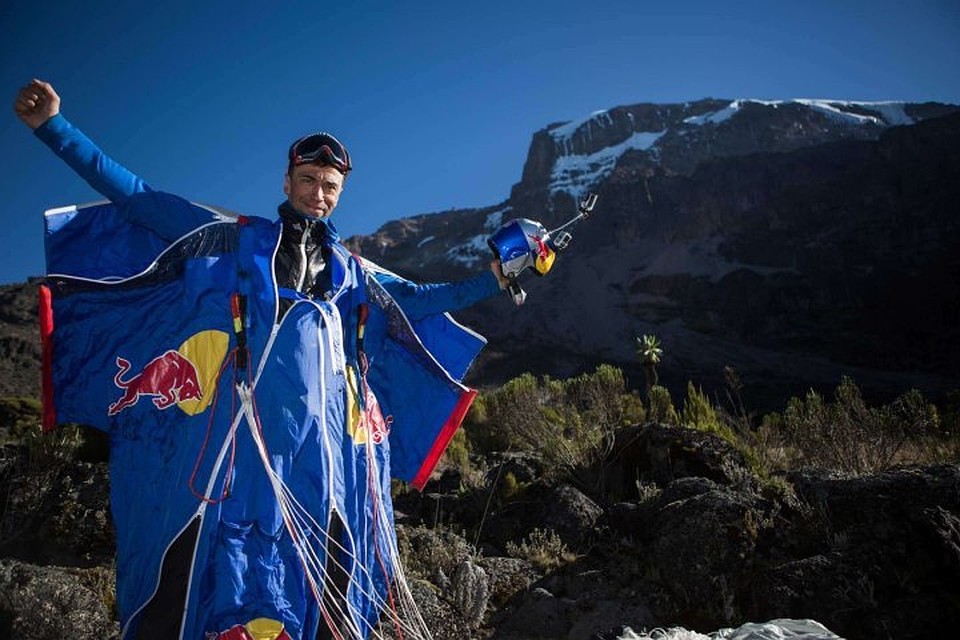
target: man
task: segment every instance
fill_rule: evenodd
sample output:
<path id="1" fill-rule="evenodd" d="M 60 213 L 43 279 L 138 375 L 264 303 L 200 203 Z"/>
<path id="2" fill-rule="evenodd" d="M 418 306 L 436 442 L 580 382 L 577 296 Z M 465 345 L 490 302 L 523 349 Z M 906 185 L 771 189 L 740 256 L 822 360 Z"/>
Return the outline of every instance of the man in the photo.
<path id="1" fill-rule="evenodd" d="M 231 216 L 154 189 L 105 154 L 60 114 L 60 98 L 50 84 L 35 79 L 19 91 L 14 107 L 19 118 L 64 161 L 112 203 L 47 215 L 48 271 L 52 273 L 43 289 L 45 354 L 51 354 L 45 377 L 46 428 L 58 420 L 90 423 L 111 435 L 111 502 L 117 530 L 118 604 L 125 638 L 273 638 L 368 637 L 382 612 L 402 608 L 403 584 L 393 593 L 397 556 L 390 501 L 390 474 L 422 486 L 476 394 L 459 382 L 484 341 L 444 315 L 495 294 L 508 284 L 495 260 L 487 272 L 460 283 L 417 285 L 358 260 L 340 244 L 331 219 L 352 166 L 346 147 L 326 132 L 303 137 L 290 147 L 279 221 Z"/>

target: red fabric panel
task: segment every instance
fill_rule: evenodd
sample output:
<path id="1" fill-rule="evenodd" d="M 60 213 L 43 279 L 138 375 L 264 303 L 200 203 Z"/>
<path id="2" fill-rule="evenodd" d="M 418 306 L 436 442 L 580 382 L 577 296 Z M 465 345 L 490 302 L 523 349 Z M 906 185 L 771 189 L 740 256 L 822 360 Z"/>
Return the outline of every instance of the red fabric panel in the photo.
<path id="1" fill-rule="evenodd" d="M 461 397 L 435 440 L 422 465 L 413 479 L 411 484 L 418 490 L 422 490 L 450 441 L 460 426 L 478 392 L 473 389 L 468 389 Z"/>

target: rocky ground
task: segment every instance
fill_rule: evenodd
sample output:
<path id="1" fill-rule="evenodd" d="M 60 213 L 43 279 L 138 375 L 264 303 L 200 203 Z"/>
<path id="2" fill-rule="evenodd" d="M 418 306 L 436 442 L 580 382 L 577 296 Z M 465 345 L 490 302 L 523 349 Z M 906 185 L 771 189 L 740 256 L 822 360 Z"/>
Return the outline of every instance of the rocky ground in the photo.
<path id="1" fill-rule="evenodd" d="M 479 463 L 487 472 L 470 480 L 451 468 L 430 483 L 423 493 L 401 491 L 395 500 L 400 544 L 414 594 L 435 638 L 616 638 L 626 625 L 635 630 L 677 625 L 700 631 L 783 617 L 813 618 L 846 638 L 950 638 L 960 626 L 960 464 L 898 469 L 875 475 L 847 478 L 809 469 L 762 481 L 753 476 L 739 453 L 717 437 L 687 429 L 649 423 L 621 429 L 609 456 L 596 468 L 555 480 L 529 455 L 502 456 Z M 106 464 L 96 446 L 39 464 L 37 446 L 7 446 L 0 462 L 0 637 L 25 640 L 55 638 L 117 638 L 119 633 L 112 608 L 112 542 Z"/>

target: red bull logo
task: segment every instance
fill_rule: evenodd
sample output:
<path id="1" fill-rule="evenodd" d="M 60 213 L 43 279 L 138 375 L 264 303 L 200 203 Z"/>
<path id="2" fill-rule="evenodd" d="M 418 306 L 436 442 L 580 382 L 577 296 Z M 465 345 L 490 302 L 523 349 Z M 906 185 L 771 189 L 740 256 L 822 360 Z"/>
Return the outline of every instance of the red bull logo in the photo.
<path id="1" fill-rule="evenodd" d="M 122 396 L 108 407 L 108 415 L 113 416 L 130 407 L 137 405 L 141 398 L 150 397 L 156 409 L 165 410 L 175 405 L 191 416 L 206 410 L 213 394 L 205 394 L 204 389 L 213 389 L 219 369 L 227 350 L 229 339 L 225 332 L 211 330 L 197 333 L 184 342 L 177 350 L 170 349 L 149 361 L 137 374 L 127 377 L 132 367 L 130 361 L 118 355 L 116 359 L 118 370 L 114 377 L 114 383 L 123 392 Z"/>
<path id="2" fill-rule="evenodd" d="M 546 274 L 551 268 L 556 255 L 555 253 L 540 236 L 534 235 L 527 235 L 536 244 L 536 255 L 534 267 L 537 272 L 541 275 Z"/>
<path id="3" fill-rule="evenodd" d="M 203 398 L 196 366 L 177 351 L 169 350 L 162 355 L 150 361 L 140 373 L 127 380 L 122 378 L 131 368 L 130 362 L 119 356 L 115 360 L 119 370 L 114 378 L 115 384 L 124 391 L 123 396 L 109 406 L 108 415 L 112 416 L 129 407 L 136 405 L 142 396 L 152 396 L 154 405 L 159 409 L 166 409 L 182 400 Z"/>
<path id="4" fill-rule="evenodd" d="M 392 418 L 383 416 L 376 397 L 364 380 L 362 390 L 358 389 L 358 381 L 352 366 L 348 371 L 347 382 L 347 433 L 356 445 L 366 444 L 368 440 L 375 445 L 381 444 L 388 438 Z M 364 407 L 360 402 L 360 392 L 364 394 Z"/>

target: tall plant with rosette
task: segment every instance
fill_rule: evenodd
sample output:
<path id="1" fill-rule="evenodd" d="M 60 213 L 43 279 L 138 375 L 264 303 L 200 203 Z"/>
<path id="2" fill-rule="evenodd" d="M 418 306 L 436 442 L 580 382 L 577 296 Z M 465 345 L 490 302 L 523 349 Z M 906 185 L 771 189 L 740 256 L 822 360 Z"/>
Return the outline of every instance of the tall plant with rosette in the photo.
<path id="1" fill-rule="evenodd" d="M 646 387 L 648 395 L 651 388 L 657 385 L 659 381 L 657 366 L 661 361 L 663 353 L 660 340 L 655 335 L 649 334 L 636 337 L 636 352 L 643 365 L 647 384 Z"/>

